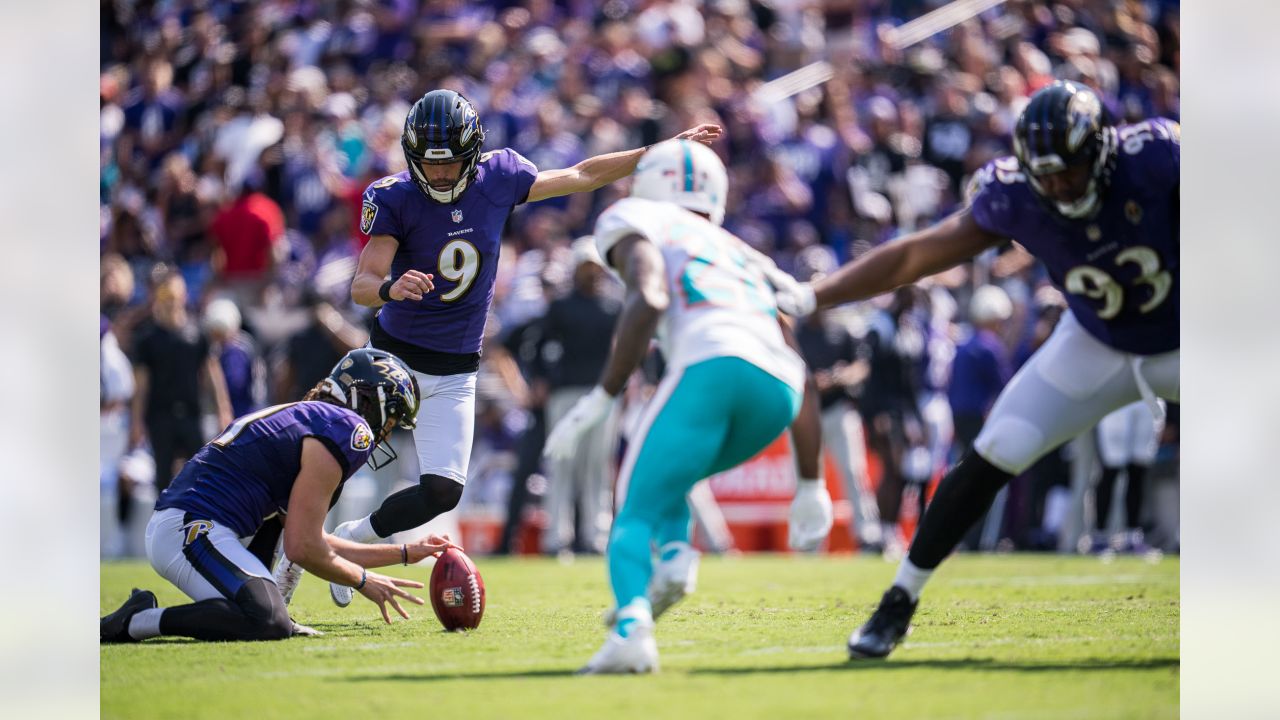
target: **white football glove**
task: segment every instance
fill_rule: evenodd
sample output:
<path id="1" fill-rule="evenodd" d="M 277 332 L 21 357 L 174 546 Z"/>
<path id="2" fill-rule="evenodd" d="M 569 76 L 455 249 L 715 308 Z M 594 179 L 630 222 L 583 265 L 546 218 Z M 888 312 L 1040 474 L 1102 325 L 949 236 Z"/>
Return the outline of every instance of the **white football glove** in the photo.
<path id="1" fill-rule="evenodd" d="M 794 318 L 802 318 L 812 314 L 816 307 L 816 297 L 811 285 L 807 283 L 800 283 L 791 278 L 792 287 L 785 288 L 777 286 L 771 277 L 770 282 L 775 286 L 775 300 L 780 311 Z M 780 274 L 787 275 L 780 270 Z"/>
<path id="2" fill-rule="evenodd" d="M 816 299 L 810 283 L 801 283 L 788 273 L 778 268 L 771 258 L 749 247 L 744 245 L 745 253 L 749 262 L 757 267 L 764 275 L 774 292 L 776 303 L 780 311 L 795 318 L 802 318 L 812 313 L 816 306 Z"/>
<path id="3" fill-rule="evenodd" d="M 789 512 L 788 543 L 792 550 L 809 552 L 816 550 L 829 533 L 834 521 L 832 501 L 824 483 L 820 481 L 801 481 L 797 483 L 797 489 Z"/>
<path id="4" fill-rule="evenodd" d="M 578 442 L 582 435 L 605 419 L 614 406 L 615 398 L 611 396 L 600 386 L 596 386 L 591 392 L 581 398 L 560 420 L 550 432 L 545 443 L 543 454 L 547 458 L 555 460 L 564 460 L 573 457 L 577 451 Z"/>

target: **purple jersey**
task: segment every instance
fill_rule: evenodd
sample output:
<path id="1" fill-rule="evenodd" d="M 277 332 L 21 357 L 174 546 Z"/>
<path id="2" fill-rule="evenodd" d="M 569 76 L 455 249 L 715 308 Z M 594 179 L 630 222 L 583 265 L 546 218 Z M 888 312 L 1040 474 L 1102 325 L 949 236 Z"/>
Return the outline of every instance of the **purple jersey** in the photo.
<path id="1" fill-rule="evenodd" d="M 432 351 L 458 354 L 479 352 L 487 313 L 493 298 L 502 230 L 512 209 L 526 200 L 538 169 L 514 150 L 503 149 L 482 154 L 467 190 L 455 204 L 443 204 L 427 199 L 410 179 L 407 171 L 372 182 L 363 195 L 361 230 L 370 235 L 389 235 L 398 241 L 390 273 L 395 279 L 411 268 L 434 276 L 435 290 L 419 301 L 390 302 L 383 306 L 377 318 L 383 330 L 396 339 Z"/>
<path id="2" fill-rule="evenodd" d="M 1101 207 L 1094 218 L 1075 221 L 1061 220 L 1039 202 L 1013 157 L 1000 158 L 981 169 L 973 178 L 971 212 L 976 223 L 989 232 L 1018 241 L 1044 263 L 1054 283 L 1064 291 L 1071 311 L 1090 334 L 1109 346 L 1125 352 L 1148 355 L 1179 349 L 1179 203 L 1180 125 L 1168 119 L 1153 119 L 1118 127 L 1117 158 L 1109 189 L 1103 195 Z"/>
<path id="3" fill-rule="evenodd" d="M 264 520 L 278 513 L 286 515 L 290 493 L 301 466 L 301 446 L 304 438 L 313 437 L 321 441 L 337 459 L 342 469 L 344 482 L 366 461 L 373 447 L 373 437 L 367 424 L 353 410 L 324 402 L 308 401 L 274 406 L 239 418 L 189 460 L 156 502 L 156 510 L 178 508 L 224 524 L 243 537 L 256 533 Z"/>

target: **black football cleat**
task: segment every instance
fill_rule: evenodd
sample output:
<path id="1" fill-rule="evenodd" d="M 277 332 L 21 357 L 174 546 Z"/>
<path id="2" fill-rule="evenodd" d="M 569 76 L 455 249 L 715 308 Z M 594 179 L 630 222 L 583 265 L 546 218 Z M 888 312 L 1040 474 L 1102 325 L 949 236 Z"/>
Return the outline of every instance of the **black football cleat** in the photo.
<path id="1" fill-rule="evenodd" d="M 133 615 L 142 610 L 158 608 L 158 603 L 155 595 L 150 591 L 134 588 L 130 596 L 121 607 L 100 620 L 100 643 L 111 643 L 139 642 L 128 634 L 128 625 Z"/>
<path id="2" fill-rule="evenodd" d="M 848 641 L 848 648 L 850 659 L 877 659 L 887 657 L 908 632 L 917 605 L 901 587 L 894 586 L 885 592 L 878 607 L 869 620 L 858 629 L 853 632 Z"/>

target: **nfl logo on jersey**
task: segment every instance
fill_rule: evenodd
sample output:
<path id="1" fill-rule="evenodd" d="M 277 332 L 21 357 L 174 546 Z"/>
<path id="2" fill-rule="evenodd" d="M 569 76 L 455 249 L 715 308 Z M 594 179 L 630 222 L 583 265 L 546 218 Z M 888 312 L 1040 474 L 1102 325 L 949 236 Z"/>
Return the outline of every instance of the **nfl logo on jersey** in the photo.
<path id="1" fill-rule="evenodd" d="M 463 219 L 463 212 L 459 209 L 453 209 L 451 216 L 454 223 L 460 223 Z"/>

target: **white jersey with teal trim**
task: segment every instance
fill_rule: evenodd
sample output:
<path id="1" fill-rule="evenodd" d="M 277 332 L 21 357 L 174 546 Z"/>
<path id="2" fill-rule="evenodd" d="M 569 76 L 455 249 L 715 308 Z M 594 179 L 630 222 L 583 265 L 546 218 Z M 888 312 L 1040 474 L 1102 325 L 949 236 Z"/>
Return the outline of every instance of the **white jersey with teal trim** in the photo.
<path id="1" fill-rule="evenodd" d="M 776 300 L 762 272 L 747 259 L 751 249 L 735 236 L 701 216 L 673 204 L 630 197 L 614 203 L 598 219 L 593 233 L 602 258 L 608 258 L 608 252 L 619 239 L 631 234 L 641 235 L 658 246 L 662 254 L 671 300 L 658 331 L 658 341 L 668 365 L 680 369 L 716 357 L 741 357 L 802 392 L 805 373 L 803 361 L 785 342 L 778 324 Z"/>

